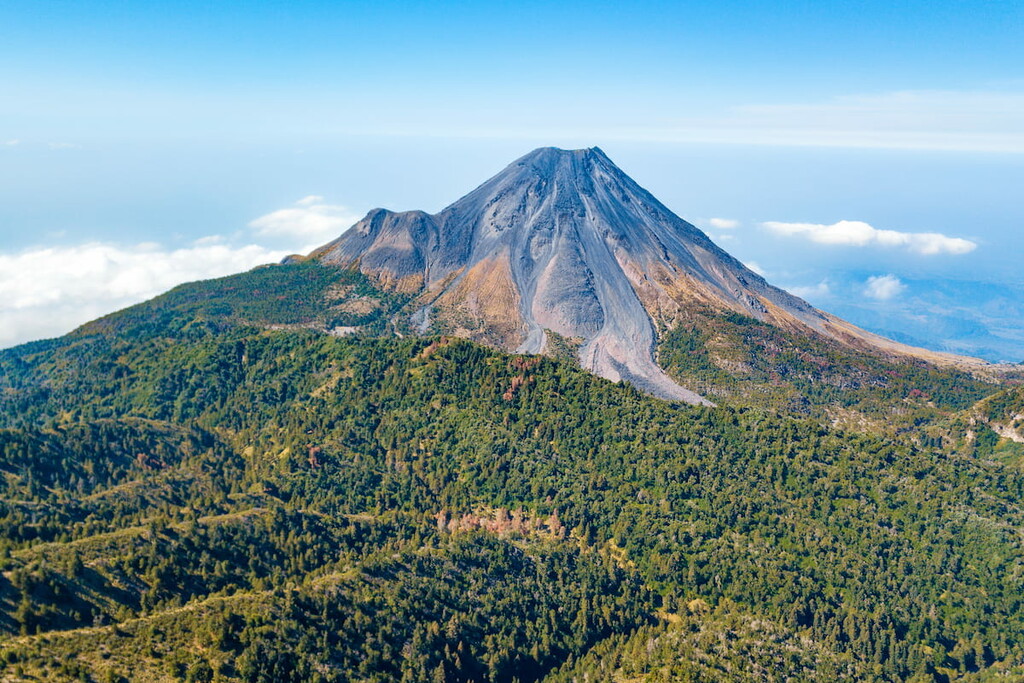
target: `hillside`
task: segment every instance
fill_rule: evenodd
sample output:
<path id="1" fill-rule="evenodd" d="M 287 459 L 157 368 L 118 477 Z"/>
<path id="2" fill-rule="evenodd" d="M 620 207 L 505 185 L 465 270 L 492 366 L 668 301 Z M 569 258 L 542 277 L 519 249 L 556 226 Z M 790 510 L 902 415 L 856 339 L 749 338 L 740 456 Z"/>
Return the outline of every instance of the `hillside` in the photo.
<path id="1" fill-rule="evenodd" d="M 1024 478 L 976 441 L 958 452 L 828 429 L 817 422 L 752 410 L 679 406 L 595 377 L 569 361 L 509 355 L 453 338 L 337 337 L 302 328 L 321 306 L 284 305 L 270 296 L 254 310 L 232 301 L 230 279 L 179 290 L 63 339 L 0 353 L 5 432 L 1 432 L 3 563 L 0 657 L 8 680 L 317 680 L 564 680 L 581 672 L 637 672 L 636 638 L 655 639 L 649 655 L 659 665 L 680 657 L 734 681 L 771 666 L 793 680 L 944 680 L 1021 665 L 1021 500 Z M 358 277 L 304 264 L 253 271 L 243 282 L 281 282 L 281 273 L 330 291 L 363 287 Z M 252 315 L 292 317 L 257 326 L 240 322 Z"/>
<path id="2" fill-rule="evenodd" d="M 765 283 L 664 207 L 596 150 L 533 152 L 439 214 L 376 212 L 309 257 L 189 285 L 84 325 L 67 336 L 0 351 L 0 675 L 4 681 L 659 681 L 1012 681 L 1024 671 L 1024 525 L 1020 371 L 912 349 L 866 334 Z"/>
<path id="3" fill-rule="evenodd" d="M 1020 444 L 1024 444 L 1024 387 L 1017 386 L 1005 390 L 981 401 L 976 407 L 974 413 L 976 417 L 986 424 L 1001 437 Z"/>
<path id="4" fill-rule="evenodd" d="M 760 408 L 822 419 L 841 426 L 874 433 L 912 430 L 916 425 L 941 419 L 968 408 L 1009 381 L 1017 381 L 1020 370 L 992 367 L 992 372 L 967 371 L 911 359 L 897 359 L 847 347 L 827 339 L 792 333 L 738 313 L 720 314 L 695 309 L 688 322 L 680 321 L 674 329 L 661 328 L 655 355 L 668 376 L 695 388 L 721 406 Z M 7 361 L 0 386 L 16 384 L 22 389 L 7 394 L 13 402 L 42 391 L 46 377 L 36 367 L 90 362 L 94 354 L 110 354 L 110 344 L 121 338 L 146 345 L 165 335 L 205 335 L 242 327 L 272 330 L 305 331 L 363 339 L 411 334 L 396 328 L 395 320 L 416 303 L 406 294 L 382 290 L 361 273 L 309 261 L 257 268 L 242 274 L 180 286 L 159 297 L 95 321 L 60 339 L 34 343 L 2 352 Z M 552 333 L 545 354 L 578 365 L 578 344 Z M 33 424 L 34 406 L 30 400 L 19 413 L 25 424 Z M 94 368 L 95 372 L 109 372 L 115 380 L 120 375 L 115 355 L 114 365 Z"/>
<path id="5" fill-rule="evenodd" d="M 915 349 L 869 334 L 773 286 L 715 245 L 706 235 L 668 210 L 598 150 L 544 148 L 529 153 L 439 213 L 373 211 L 338 238 L 308 255 L 230 277 L 180 286 L 160 297 L 87 324 L 65 339 L 49 342 L 57 356 L 72 356 L 115 333 L 141 340 L 179 324 L 220 330 L 244 324 L 267 329 L 314 330 L 338 336 L 454 335 L 504 350 L 563 358 L 612 381 L 625 381 L 652 395 L 683 402 L 759 408 L 819 418 L 831 424 L 874 433 L 907 431 L 962 411 L 1008 383 L 1024 379 L 1021 369 Z"/>
<path id="6" fill-rule="evenodd" d="M 338 238 L 309 255 L 324 264 L 357 269 L 384 290 L 408 294 L 412 301 L 393 318 L 400 330 L 454 334 L 511 352 L 540 353 L 552 348 L 552 338 L 569 341 L 581 366 L 611 380 L 625 380 L 656 396 L 696 403 L 707 402 L 689 376 L 667 375 L 657 352 L 671 332 L 700 328 L 701 333 L 713 332 L 717 352 L 707 357 L 724 372 L 732 374 L 729 357 L 749 350 L 733 339 L 750 320 L 785 336 L 794 353 L 818 356 L 822 347 L 892 363 L 946 367 L 976 372 L 992 372 L 986 362 L 909 347 L 861 330 L 774 286 L 713 243 L 705 234 L 673 213 L 614 164 L 599 148 L 569 150 L 542 148 L 530 152 L 439 213 L 373 211 Z"/>

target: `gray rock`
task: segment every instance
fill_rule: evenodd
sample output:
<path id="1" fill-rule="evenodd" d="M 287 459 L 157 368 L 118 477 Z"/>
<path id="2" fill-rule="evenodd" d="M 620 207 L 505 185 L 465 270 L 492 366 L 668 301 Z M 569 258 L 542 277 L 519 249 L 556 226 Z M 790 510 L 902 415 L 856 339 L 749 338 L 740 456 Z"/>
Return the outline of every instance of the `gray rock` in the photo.
<path id="1" fill-rule="evenodd" d="M 602 377 L 629 382 L 659 397 L 707 404 L 707 400 L 673 382 L 655 362 L 656 322 L 670 327 L 697 308 L 741 313 L 790 330 L 815 332 L 852 346 L 874 348 L 887 353 L 927 354 L 862 331 L 773 286 L 715 245 L 703 232 L 674 214 L 623 172 L 597 147 L 583 150 L 538 149 L 513 162 L 506 169 L 434 216 L 418 211 L 396 213 L 377 208 L 336 240 L 310 255 L 326 263 L 358 268 L 383 286 L 416 295 L 412 324 L 424 331 L 429 324 L 512 351 L 541 354 L 546 348 L 546 330 L 581 340 L 579 363 Z"/>

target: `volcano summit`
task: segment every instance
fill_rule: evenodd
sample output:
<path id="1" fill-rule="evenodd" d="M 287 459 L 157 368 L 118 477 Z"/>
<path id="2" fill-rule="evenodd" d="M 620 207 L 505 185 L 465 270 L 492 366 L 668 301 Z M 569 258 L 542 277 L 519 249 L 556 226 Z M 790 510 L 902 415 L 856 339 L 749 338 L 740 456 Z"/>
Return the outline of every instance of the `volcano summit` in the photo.
<path id="1" fill-rule="evenodd" d="M 862 351 L 924 359 L 934 363 L 964 365 L 974 361 L 900 345 L 857 328 L 772 285 L 714 244 L 704 233 L 669 210 L 621 170 L 598 148 L 567 150 L 548 147 L 532 151 L 435 216 L 421 211 L 393 212 L 377 208 L 336 240 L 310 254 L 324 264 L 357 269 L 383 288 L 415 296 L 402 321 L 418 332 L 442 331 L 520 353 L 544 353 L 558 337 L 571 341 L 582 366 L 610 380 L 625 380 L 659 397 L 694 402 L 708 401 L 667 376 L 655 360 L 659 330 L 669 330 L 699 314 L 739 314 L 795 334 L 819 336 Z"/>

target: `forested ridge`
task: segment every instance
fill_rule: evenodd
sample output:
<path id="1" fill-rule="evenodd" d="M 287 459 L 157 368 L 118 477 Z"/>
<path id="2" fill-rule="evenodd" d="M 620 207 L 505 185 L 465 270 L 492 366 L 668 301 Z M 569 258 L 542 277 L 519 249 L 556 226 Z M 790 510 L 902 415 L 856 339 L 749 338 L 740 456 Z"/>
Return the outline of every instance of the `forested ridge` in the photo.
<path id="1" fill-rule="evenodd" d="M 666 369 L 681 381 L 718 402 L 737 407 L 766 406 L 776 410 L 821 418 L 848 425 L 869 425 L 872 431 L 908 431 L 955 411 L 963 411 L 995 390 L 993 379 L 946 367 L 940 368 L 920 360 L 897 360 L 866 351 L 857 351 L 821 337 L 795 334 L 740 314 L 703 311 L 660 334 L 659 357 Z M 1003 371 L 1008 379 L 1019 379 L 1015 373 Z"/>
<path id="2" fill-rule="evenodd" d="M 928 431 L 900 436 L 839 430 L 808 414 L 777 411 L 775 405 L 699 408 L 664 402 L 582 372 L 571 361 L 503 354 L 459 339 L 382 336 L 392 302 L 352 274 L 302 264 L 281 271 L 309 286 L 291 303 L 273 269 L 178 290 L 56 340 L 0 351 L 0 563 L 0 675 L 7 680 L 407 680 L 518 681 L 618 680 L 1015 680 L 1024 672 L 1021 474 L 1016 443 L 983 433 L 952 405 L 964 397 L 930 398 Z M 336 325 L 362 326 L 359 334 L 338 338 L 315 330 Z M 261 286 L 266 295 L 253 302 L 238 282 Z M 324 291 L 337 297 L 331 313 L 324 313 Z"/>

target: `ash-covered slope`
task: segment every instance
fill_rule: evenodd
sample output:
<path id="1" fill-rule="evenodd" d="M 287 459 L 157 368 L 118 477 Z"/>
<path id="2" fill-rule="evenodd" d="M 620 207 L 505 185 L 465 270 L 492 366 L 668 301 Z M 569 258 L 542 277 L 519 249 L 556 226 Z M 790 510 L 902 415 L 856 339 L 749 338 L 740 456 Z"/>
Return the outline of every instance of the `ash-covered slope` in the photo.
<path id="1" fill-rule="evenodd" d="M 712 243 L 702 231 L 678 217 L 623 172 L 598 148 L 573 151 L 545 147 L 527 154 L 463 198 L 433 216 L 419 211 L 397 213 L 378 209 L 311 256 L 325 263 L 357 268 L 386 287 L 416 295 L 410 322 L 422 330 L 440 329 L 509 350 L 542 353 L 550 342 L 548 330 L 578 344 L 578 357 L 583 367 L 612 380 L 623 379 L 659 396 L 701 403 L 705 399 L 673 382 L 655 362 L 656 323 L 670 327 L 695 308 L 744 314 L 790 331 L 815 332 L 851 346 L 924 357 L 936 354 L 901 346 L 858 329 L 773 286 Z"/>

